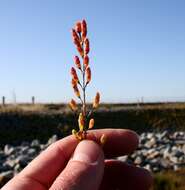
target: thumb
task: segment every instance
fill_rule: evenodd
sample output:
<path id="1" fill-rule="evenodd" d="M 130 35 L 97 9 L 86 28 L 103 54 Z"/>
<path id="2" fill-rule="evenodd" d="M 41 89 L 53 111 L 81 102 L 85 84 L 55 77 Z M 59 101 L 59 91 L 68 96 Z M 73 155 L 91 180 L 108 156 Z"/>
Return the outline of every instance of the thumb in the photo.
<path id="1" fill-rule="evenodd" d="M 89 140 L 83 140 L 83 141 L 79 143 L 74 152 L 74 154 L 72 158 L 68 163 L 66 167 L 62 172 L 56 179 L 52 186 L 51 186 L 50 190 L 98 190 L 103 176 L 104 166 L 104 155 L 102 150 L 100 146 L 94 142 Z"/>

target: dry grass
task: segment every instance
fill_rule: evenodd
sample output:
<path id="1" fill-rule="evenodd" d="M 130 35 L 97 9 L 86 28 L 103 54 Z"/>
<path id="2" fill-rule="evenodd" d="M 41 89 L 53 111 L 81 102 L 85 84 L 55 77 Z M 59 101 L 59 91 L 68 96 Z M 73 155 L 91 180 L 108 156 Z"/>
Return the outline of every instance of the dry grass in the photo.
<path id="1" fill-rule="evenodd" d="M 47 107 L 43 104 L 34 104 L 36 105 L 28 104 L 17 104 L 15 105 L 9 104 L 5 106 L 0 106 L 0 113 L 15 112 L 43 112 L 47 110 Z"/>
<path id="2" fill-rule="evenodd" d="M 135 103 L 131 104 L 101 104 L 100 106 L 100 110 L 103 111 L 109 111 L 128 110 L 169 110 L 167 109 L 176 110 L 176 109 L 179 110 L 185 109 L 185 102 L 181 102 L 183 103 L 145 103 L 139 104 Z M 17 105 L 12 104 L 8 104 L 5 106 L 0 105 L 0 112 L 30 112 L 38 112 L 55 111 L 59 111 L 70 112 L 70 110 L 67 104 L 34 104 L 36 105 L 30 104 L 15 104 Z M 90 106 L 89 104 L 88 107 Z"/>
<path id="3" fill-rule="evenodd" d="M 155 173 L 154 180 L 154 185 L 152 189 L 150 190 L 185 190 L 185 169 L 183 169 L 177 172 L 171 171 L 163 172 L 156 174 Z"/>

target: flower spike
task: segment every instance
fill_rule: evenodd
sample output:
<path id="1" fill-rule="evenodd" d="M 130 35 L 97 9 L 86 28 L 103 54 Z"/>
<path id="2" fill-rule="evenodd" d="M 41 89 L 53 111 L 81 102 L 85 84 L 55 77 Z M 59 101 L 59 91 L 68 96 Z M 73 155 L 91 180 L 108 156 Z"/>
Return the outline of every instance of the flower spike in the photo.
<path id="1" fill-rule="evenodd" d="M 72 79 L 71 84 L 74 91 L 74 92 L 79 99 L 81 103 L 81 110 L 79 114 L 78 120 L 78 124 L 79 128 L 78 131 L 74 129 L 73 128 L 72 133 L 78 141 L 80 141 L 86 139 L 87 137 L 88 130 L 92 129 L 94 126 L 95 120 L 91 118 L 89 121 L 89 118 L 94 109 L 98 108 L 100 101 L 100 93 L 97 93 L 93 102 L 93 104 L 91 110 L 89 111 L 86 104 L 86 90 L 87 84 L 89 84 L 91 80 L 91 71 L 89 61 L 89 57 L 88 55 L 90 51 L 90 44 L 89 40 L 87 36 L 87 24 L 85 20 L 81 20 L 83 21 L 78 21 L 75 25 L 74 29 L 72 29 L 72 38 L 76 48 L 80 56 L 76 56 L 75 55 L 74 60 L 75 67 L 79 69 L 77 71 L 73 66 L 71 69 L 71 73 Z M 78 111 L 78 107 L 76 102 L 73 98 L 69 104 L 72 110 L 77 112 Z M 103 145 L 106 141 L 106 136 L 103 134 L 100 139 L 100 144 L 102 144 Z M 79 79 L 77 72 L 79 72 L 80 70 L 81 76 Z M 79 89 L 78 87 L 80 87 L 80 91 Z"/>
<path id="2" fill-rule="evenodd" d="M 107 139 L 107 138 L 104 134 L 103 134 L 100 139 L 100 142 L 103 147 L 105 143 L 106 143 Z"/>
<path id="3" fill-rule="evenodd" d="M 96 108 L 94 109 L 98 108 L 100 101 L 100 94 L 101 93 L 97 92 L 93 103 L 93 108 Z"/>
<path id="4" fill-rule="evenodd" d="M 86 37 L 87 33 L 87 24 L 85 20 L 83 20 L 81 24 L 82 32 L 82 39 L 83 41 Z"/>
<path id="5" fill-rule="evenodd" d="M 71 84 L 74 89 L 75 85 L 76 87 L 78 83 L 76 80 L 72 79 Z"/>
<path id="6" fill-rule="evenodd" d="M 86 84 L 88 84 L 91 80 L 91 70 L 89 66 L 86 70 L 86 75 L 87 79 L 86 80 Z"/>
<path id="7" fill-rule="evenodd" d="M 72 29 L 72 34 L 73 40 L 76 46 L 77 44 L 77 46 L 80 45 L 80 39 L 76 31 L 74 30 L 76 29 Z"/>
<path id="8" fill-rule="evenodd" d="M 89 129 L 92 129 L 94 127 L 94 123 L 95 123 L 94 119 L 91 119 L 89 122 Z"/>
<path id="9" fill-rule="evenodd" d="M 76 25 L 76 27 L 75 28 L 78 33 L 81 33 L 82 29 L 81 24 L 81 22 L 77 22 Z"/>
<path id="10" fill-rule="evenodd" d="M 85 46 L 84 50 L 86 55 L 88 54 L 90 50 L 89 43 L 89 39 L 87 37 L 84 42 L 84 46 Z"/>
<path id="11" fill-rule="evenodd" d="M 75 86 L 73 87 L 74 91 L 74 92 L 79 99 L 80 97 L 80 92 L 77 86 Z"/>
<path id="12" fill-rule="evenodd" d="M 71 70 L 71 74 L 73 79 L 77 82 L 79 81 L 76 71 L 74 67 L 72 67 Z"/>
<path id="13" fill-rule="evenodd" d="M 77 68 L 81 70 L 81 66 L 79 57 L 77 56 L 75 56 L 74 60 Z"/>
<path id="14" fill-rule="evenodd" d="M 83 63 L 85 67 L 85 69 L 88 67 L 89 63 L 89 58 L 87 54 L 86 56 L 85 54 Z"/>
<path id="15" fill-rule="evenodd" d="M 84 124 L 85 124 L 83 115 L 84 114 L 80 113 L 78 121 L 80 131 L 82 132 L 84 129 Z"/>
<path id="16" fill-rule="evenodd" d="M 70 104 L 69 102 L 70 108 L 74 111 L 76 111 L 78 109 L 76 101 L 73 99 L 72 98 Z"/>

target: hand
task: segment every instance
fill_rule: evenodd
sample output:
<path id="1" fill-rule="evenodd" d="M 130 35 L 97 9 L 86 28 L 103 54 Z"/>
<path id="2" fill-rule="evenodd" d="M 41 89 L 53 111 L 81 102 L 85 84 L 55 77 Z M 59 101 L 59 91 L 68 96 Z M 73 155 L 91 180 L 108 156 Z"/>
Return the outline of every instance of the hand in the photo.
<path id="1" fill-rule="evenodd" d="M 136 190 L 148 190 L 150 187 L 152 182 L 152 178 L 148 171 L 116 160 L 109 160 L 107 159 L 131 153 L 137 148 L 138 142 L 138 138 L 136 134 L 130 130 L 114 129 L 105 129 L 101 130 L 94 130 L 89 133 L 88 139 L 78 143 L 74 136 L 70 136 L 58 141 L 51 145 L 36 158 L 23 170 L 3 187 L 2 190 Z M 107 141 L 103 148 L 104 154 L 101 147 L 95 142 L 100 138 L 103 133 L 107 136 Z"/>

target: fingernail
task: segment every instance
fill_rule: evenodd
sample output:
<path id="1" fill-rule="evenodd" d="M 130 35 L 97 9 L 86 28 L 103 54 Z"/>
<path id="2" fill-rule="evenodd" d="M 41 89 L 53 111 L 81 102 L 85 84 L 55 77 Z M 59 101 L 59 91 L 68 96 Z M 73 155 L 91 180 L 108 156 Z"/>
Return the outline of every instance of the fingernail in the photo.
<path id="1" fill-rule="evenodd" d="M 97 164 L 98 161 L 100 157 L 101 153 L 102 155 L 101 147 L 100 149 L 99 145 L 92 141 L 87 140 L 83 140 L 83 141 L 79 143 L 74 153 L 72 160 L 74 161 L 78 161 L 83 162 L 89 164 Z"/>

